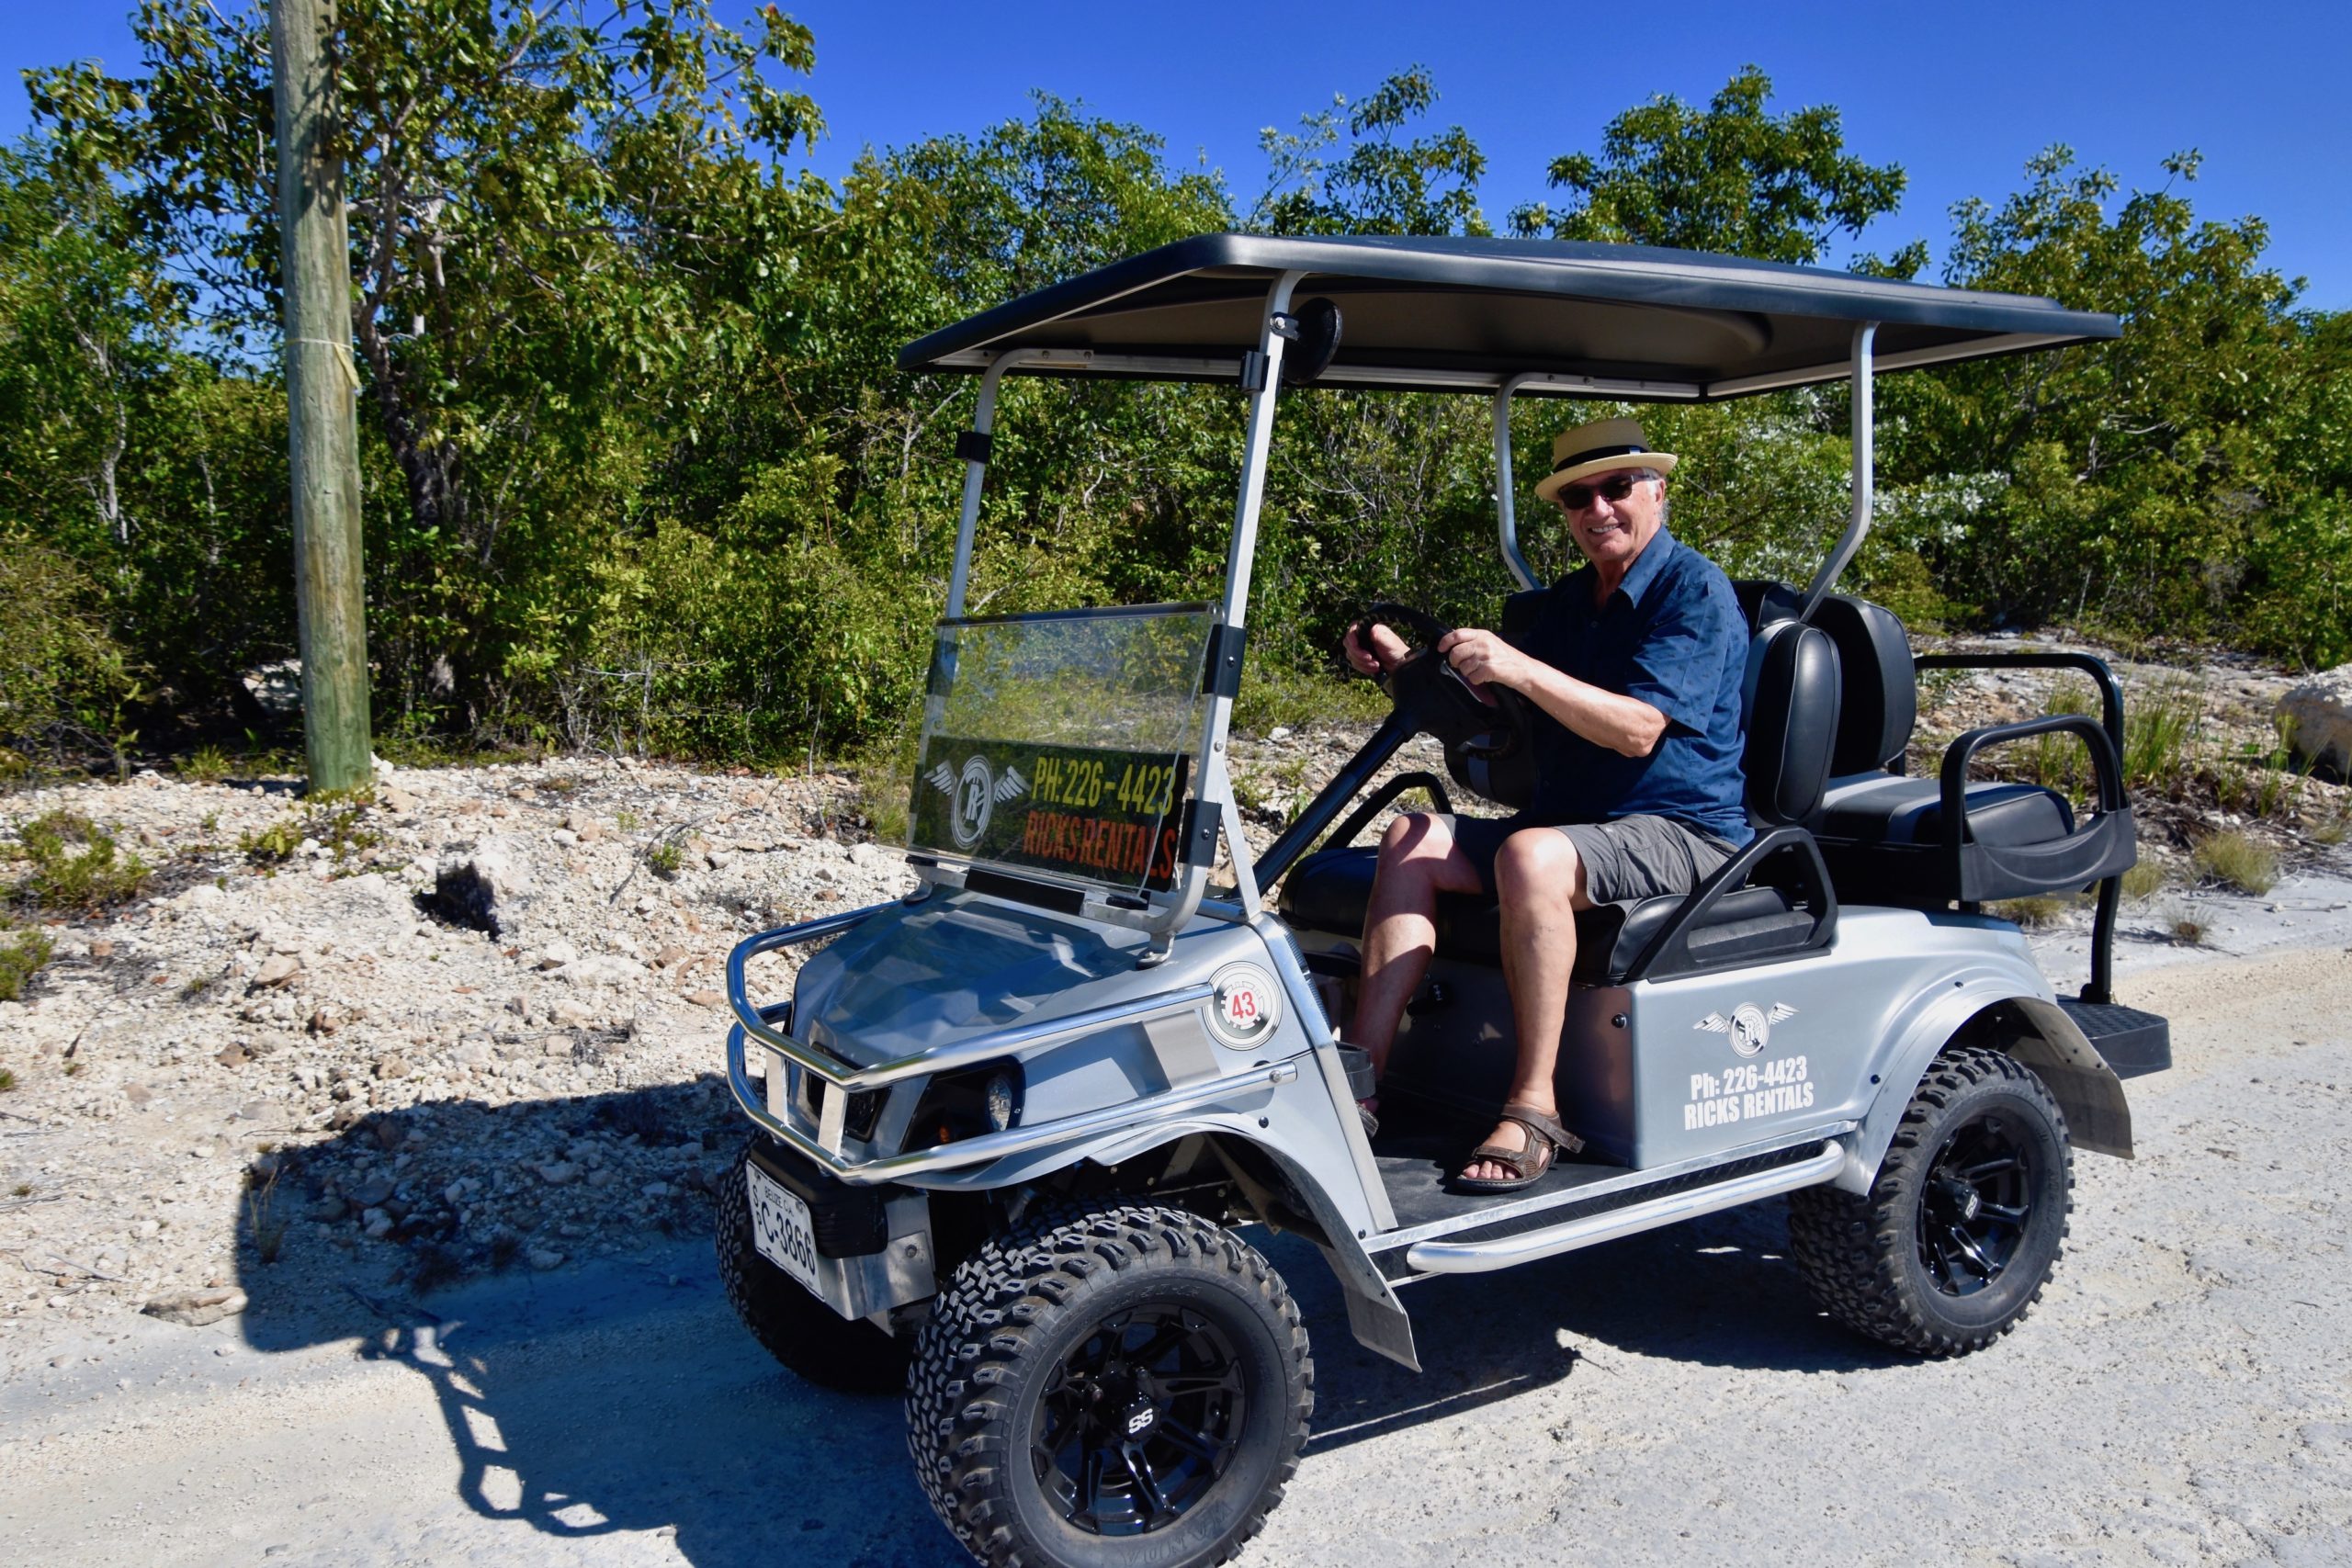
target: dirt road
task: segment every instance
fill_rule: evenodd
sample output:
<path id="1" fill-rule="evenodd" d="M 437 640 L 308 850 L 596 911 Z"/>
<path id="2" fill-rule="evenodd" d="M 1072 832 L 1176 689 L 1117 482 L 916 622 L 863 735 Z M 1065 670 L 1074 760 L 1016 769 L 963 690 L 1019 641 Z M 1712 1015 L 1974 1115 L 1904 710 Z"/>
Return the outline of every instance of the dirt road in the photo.
<path id="1" fill-rule="evenodd" d="M 1270 1248 L 1307 1304 L 1317 1360 L 1317 1434 L 1290 1497 L 1245 1563 L 1585 1562 L 2339 1563 L 2352 1562 L 2352 954 L 2329 945 L 2142 973 L 2127 998 L 2173 1018 L 2177 1070 L 2132 1086 L 2139 1160 L 2081 1156 L 2073 1244 L 2042 1305 L 2007 1342 L 1965 1362 L 1927 1365 L 1883 1353 L 1817 1317 L 1787 1260 L 1778 1205 L 1717 1217 L 1502 1275 L 1421 1283 L 1408 1294 L 1428 1371 L 1417 1378 L 1358 1351 L 1311 1251 L 1279 1240 Z M 0 1382 L 0 1560 L 49 1563 L 695 1563 L 926 1564 L 957 1560 L 908 1474 L 897 1404 L 817 1393 L 775 1370 L 729 1316 L 703 1246 L 679 1243 L 560 1277 L 514 1276 L 410 1302 L 347 1290 L 322 1303 L 255 1300 L 245 1315 L 196 1330 L 145 1320 L 106 1342 L 61 1340 Z"/>

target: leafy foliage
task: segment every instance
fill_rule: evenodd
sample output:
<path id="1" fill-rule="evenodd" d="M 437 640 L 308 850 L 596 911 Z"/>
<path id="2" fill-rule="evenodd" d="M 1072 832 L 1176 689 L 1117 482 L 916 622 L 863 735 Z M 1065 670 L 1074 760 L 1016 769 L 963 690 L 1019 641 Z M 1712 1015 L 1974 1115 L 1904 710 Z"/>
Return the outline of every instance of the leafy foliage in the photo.
<path id="1" fill-rule="evenodd" d="M 47 963 L 54 948 L 51 938 L 37 927 L 12 932 L 0 923 L 0 1001 L 18 1000 L 34 975 Z M 0 1074 L 0 1090 L 17 1087 L 12 1074 Z"/>
<path id="2" fill-rule="evenodd" d="M 152 872 L 139 855 L 122 853 L 114 836 L 85 817 L 58 809 L 30 819 L 18 829 L 18 853 L 31 867 L 13 886 L 12 897 L 31 908 L 55 913 L 89 913 L 129 900 L 144 887 Z"/>
<path id="3" fill-rule="evenodd" d="M 915 709 L 954 537 L 972 378 L 899 374 L 898 347 L 963 315 L 1192 233 L 1238 228 L 1317 234 L 1483 234 L 1485 156 L 1417 65 L 1264 137 L 1271 177 L 1249 203 L 1150 133 L 1046 96 L 1007 123 L 866 153 L 837 185 L 782 172 L 823 123 L 804 91 L 818 40 L 772 6 L 730 28 L 707 0 L 345 0 L 337 56 L 350 209 L 371 663 L 383 744 L 401 752 L 560 745 L 758 760 L 874 746 Z M 40 134 L 0 158 L 0 746 L 107 750 L 187 728 L 240 753 L 289 742 L 240 675 L 293 655 L 283 390 L 273 366 L 277 254 L 266 10 L 196 0 L 140 0 L 135 73 L 77 64 L 28 74 Z M 2054 149 L 2015 194 L 1962 208 L 1948 282 L 2040 293 L 2125 316 L 2122 343 L 1888 378 L 1882 392 L 1880 517 L 1849 581 L 1918 624 L 2075 619 L 2214 634 L 2313 663 L 2352 657 L 2352 327 L 2296 310 L 2296 286 L 2263 265 L 2260 223 L 2199 220 L 2186 199 L 2193 154 L 2156 193 L 2132 193 Z M 1369 598 L 1408 598 L 1464 624 L 1491 617 L 1499 590 L 1487 411 L 1477 400 L 1309 390 L 1283 400 L 1250 615 L 1256 719 L 1284 723 L 1325 698 L 1338 633 Z M 1245 400 L 1233 389 L 1012 379 L 1003 389 L 968 602 L 976 613 L 1210 596 L 1222 572 Z M 1655 97 L 1551 165 L 1561 204 L 1512 213 L 1517 234 L 1638 242 L 1812 263 L 1898 208 L 1903 170 L 1850 152 L 1834 107 L 1775 111 L 1769 77 L 1745 68 L 1702 107 Z M 1656 444 L 1680 453 L 1672 525 L 1737 574 L 1803 578 L 1847 511 L 1846 400 L 1837 389 L 1642 412 Z M 1512 412 L 1521 494 L 1543 473 L 1555 430 L 1620 407 L 1532 402 Z M 1521 536 L 1542 573 L 1574 564 L 1555 517 L 1522 516 Z M 1908 276 L 1925 262 L 1916 244 L 1868 267 Z"/>
<path id="4" fill-rule="evenodd" d="M 1270 126 L 1260 134 L 1269 165 L 1269 183 L 1243 225 L 1258 231 L 1281 234 L 1487 234 L 1489 231 L 1477 204 L 1476 188 L 1487 166 L 1486 155 L 1460 125 L 1433 135 L 1400 141 L 1401 134 L 1433 107 L 1439 95 L 1429 69 L 1417 65 L 1385 80 L 1370 96 L 1352 102 L 1340 94 L 1325 111 L 1303 117 L 1299 130 L 1286 133 Z"/>
<path id="5" fill-rule="evenodd" d="M 1844 152 L 1841 118 L 1835 107 L 1814 107 L 1775 117 L 1765 110 L 1772 85 L 1762 71 L 1751 64 L 1736 73 L 1702 112 L 1667 94 L 1619 115 L 1605 127 L 1600 157 L 1577 151 L 1553 160 L 1549 183 L 1573 194 L 1561 211 L 1538 203 L 1513 211 L 1512 229 L 1521 234 L 1703 250 L 1787 263 L 1817 263 L 1836 232 L 1856 235 L 1874 219 L 1895 210 L 1907 181 L 1899 164 L 1872 165 Z M 1898 276 L 1907 276 L 1925 261 L 1924 248 L 1913 246 L 1891 268 Z"/>

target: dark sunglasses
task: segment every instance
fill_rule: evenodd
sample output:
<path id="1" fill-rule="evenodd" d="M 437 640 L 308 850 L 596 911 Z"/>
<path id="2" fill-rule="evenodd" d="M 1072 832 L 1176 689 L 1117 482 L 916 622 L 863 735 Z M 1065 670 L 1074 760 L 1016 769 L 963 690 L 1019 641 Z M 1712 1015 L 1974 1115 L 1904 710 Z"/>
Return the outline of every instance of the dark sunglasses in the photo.
<path id="1" fill-rule="evenodd" d="M 1569 513 L 1580 512 L 1589 507 L 1597 494 L 1616 504 L 1628 498 L 1639 479 L 1628 472 L 1620 471 L 1611 475 L 1595 485 L 1573 484 L 1564 487 L 1557 494 L 1558 502 Z"/>

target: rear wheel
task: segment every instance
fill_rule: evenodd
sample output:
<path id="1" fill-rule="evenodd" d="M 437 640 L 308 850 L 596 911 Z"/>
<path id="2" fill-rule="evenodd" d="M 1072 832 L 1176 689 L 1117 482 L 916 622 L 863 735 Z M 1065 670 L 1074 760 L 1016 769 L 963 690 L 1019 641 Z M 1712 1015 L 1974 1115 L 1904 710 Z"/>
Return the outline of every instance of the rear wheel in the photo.
<path id="1" fill-rule="evenodd" d="M 1933 1064 L 1906 1109 L 1873 1186 L 1864 1196 L 1815 1187 L 1790 1196 L 1792 1251 L 1819 1304 L 1847 1325 L 1893 1346 L 1931 1357 L 1978 1350 L 2009 1330 L 2034 1305 L 2064 1248 L 2072 1193 L 2071 1153 L 2062 1111 L 2032 1071 L 2002 1052 L 1968 1046 L 1948 1052 Z"/>
<path id="2" fill-rule="evenodd" d="M 1220 1227 L 1180 1210 L 1125 1208 L 1085 1217 L 1031 1237 L 991 1242 L 965 1264 L 937 1300 L 918 1340 L 908 1388 L 909 1447 L 922 1483 L 940 1517 L 983 1562 L 1080 1568 L 1148 1560 L 1170 1567 L 1223 1562 L 1260 1529 L 1295 1468 L 1312 1406 L 1312 1364 L 1297 1312 L 1278 1275 L 1260 1254 Z"/>
<path id="3" fill-rule="evenodd" d="M 782 1365 L 808 1382 L 845 1393 L 888 1393 L 903 1386 L 908 1360 L 907 1344 L 863 1319 L 846 1320 L 756 1250 L 746 1186 L 748 1150 L 734 1162 L 718 1188 L 716 1245 L 720 1277 L 729 1301 L 753 1336 Z"/>

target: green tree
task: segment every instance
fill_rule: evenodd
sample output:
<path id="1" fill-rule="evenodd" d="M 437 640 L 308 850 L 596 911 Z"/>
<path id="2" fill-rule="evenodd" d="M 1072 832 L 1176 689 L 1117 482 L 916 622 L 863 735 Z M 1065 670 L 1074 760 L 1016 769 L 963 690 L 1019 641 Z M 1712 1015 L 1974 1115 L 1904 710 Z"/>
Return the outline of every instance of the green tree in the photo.
<path id="1" fill-rule="evenodd" d="M 247 721 L 260 722 L 237 672 L 284 655 L 292 642 L 286 583 L 291 542 L 286 531 L 284 406 L 277 386 L 181 346 L 188 327 L 188 292 L 167 277 L 167 259 L 138 227 L 110 183 L 37 141 L 0 152 L 0 534 L 40 544 L 62 564 L 33 574 L 43 584 L 73 578 L 77 614 L 114 643 L 122 660 L 146 670 L 157 703 L 173 711 L 245 705 Z M 52 646 L 86 646 L 78 637 Z"/>
<path id="2" fill-rule="evenodd" d="M 1295 132 L 1265 127 L 1259 139 L 1269 164 L 1268 182 L 1242 225 L 1257 231 L 1284 234 L 1340 234 L 1484 235 L 1490 231 L 1477 204 L 1477 187 L 1487 165 L 1485 154 L 1461 125 L 1405 141 L 1404 131 L 1430 110 L 1439 97 L 1428 68 L 1417 65 L 1385 79 L 1372 94 L 1356 101 L 1337 95 L 1330 108 L 1303 117 Z"/>
<path id="3" fill-rule="evenodd" d="M 353 0 L 340 7 L 339 73 L 353 228 L 354 336 L 367 378 L 364 398 L 406 506 L 371 508 L 370 558 L 413 591 L 406 626 L 386 626 L 380 646 L 402 665 L 409 687 L 446 687 L 481 717 L 517 686 L 541 683 L 594 606 L 579 591 L 647 471 L 629 416 L 648 403 L 691 439 L 701 408 L 671 403 L 680 367 L 703 358 L 742 364 L 759 349 L 742 301 L 755 279 L 789 261 L 790 240 L 828 205 L 821 186 L 779 176 L 774 156 L 820 129 L 811 100 L 769 83 L 763 68 L 803 73 L 814 63 L 809 32 L 768 5 L 747 37 L 717 22 L 707 0 L 627 0 L 515 6 L 487 0 Z M 275 188 L 266 18 L 258 7 L 229 14 L 199 0 L 142 0 L 134 29 L 146 56 L 143 77 L 113 79 L 88 63 L 28 74 L 36 109 L 75 159 L 128 176 L 133 209 L 219 299 L 231 334 L 269 333 L 277 319 Z"/>
<path id="4" fill-rule="evenodd" d="M 1538 202 L 1512 211 L 1514 233 L 1709 251 L 1805 265 L 1822 260 L 1835 234 L 1856 236 L 1873 220 L 1896 210 L 1907 179 L 1899 164 L 1873 165 L 1845 152 L 1840 114 L 1822 105 L 1775 116 L 1766 110 L 1772 83 L 1753 64 L 1736 73 L 1702 112 L 1671 95 L 1662 95 L 1614 117 L 1604 130 L 1600 157 L 1579 151 L 1553 160 L 1549 183 L 1572 194 L 1561 209 Z M 1906 277 L 1925 262 L 1925 247 L 1914 242 L 1883 269 Z"/>
<path id="5" fill-rule="evenodd" d="M 2108 170 L 2078 166 L 2069 149 L 2054 146 L 2028 164 L 2026 186 L 1996 205 L 1975 199 L 1957 206 L 1947 283 L 2044 296 L 2123 318 L 2120 340 L 1890 379 L 1882 417 L 1901 434 L 1888 445 L 1884 469 L 1894 482 L 1940 484 L 1970 498 L 1924 549 L 1951 592 L 1986 616 L 2029 621 L 2063 616 L 2192 632 L 2233 626 L 2253 536 L 2306 481 L 2277 462 L 2278 436 L 2302 400 L 2301 334 L 2291 310 L 2297 287 L 2261 263 L 2267 232 L 2259 220 L 2199 220 L 2184 191 L 2199 170 L 2194 152 L 2165 160 L 2166 185 L 2117 200 L 2120 183 Z"/>

